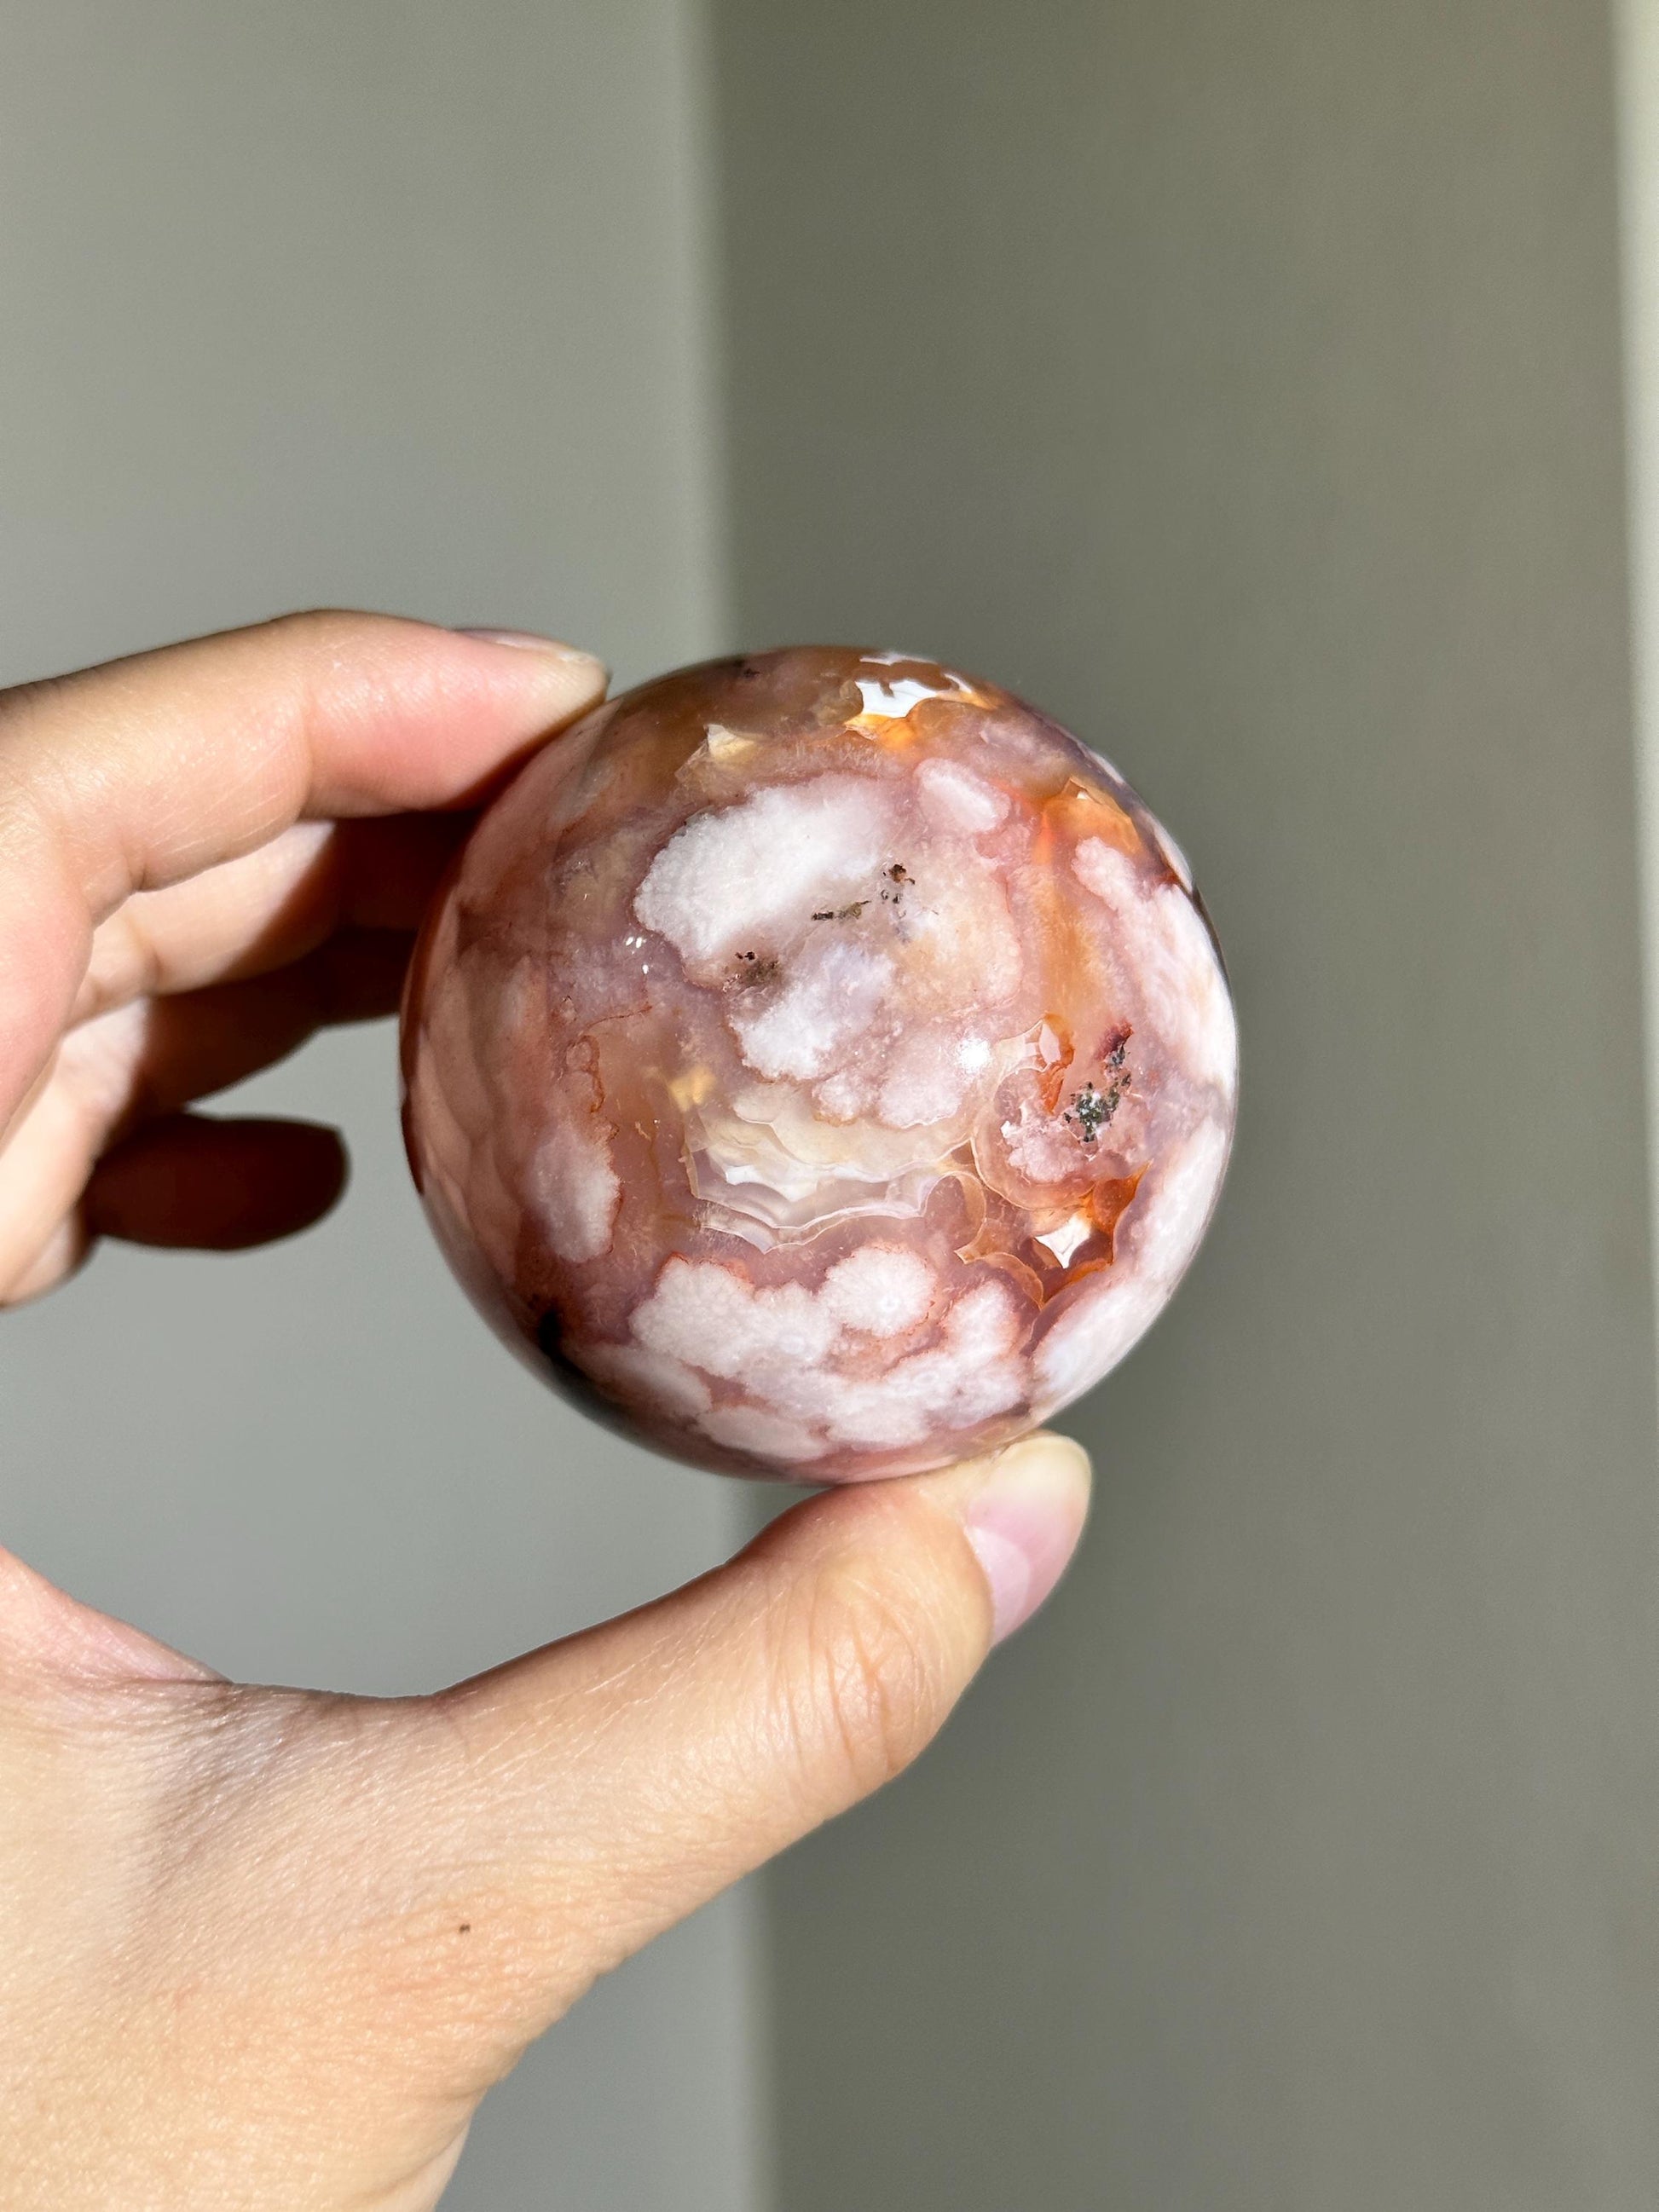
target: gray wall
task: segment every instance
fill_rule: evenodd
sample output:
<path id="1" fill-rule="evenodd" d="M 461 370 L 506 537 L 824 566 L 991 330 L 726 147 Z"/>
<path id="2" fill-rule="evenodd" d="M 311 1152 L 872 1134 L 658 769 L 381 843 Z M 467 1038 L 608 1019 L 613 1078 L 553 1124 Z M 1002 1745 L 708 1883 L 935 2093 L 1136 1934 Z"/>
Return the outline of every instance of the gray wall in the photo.
<path id="1" fill-rule="evenodd" d="M 462 9 L 437 0 L 25 1 L 0 8 L 0 682 L 307 603 L 380 605 L 446 621 L 547 628 L 594 646 L 631 677 L 705 649 L 716 614 L 696 294 L 694 52 L 675 0 L 493 0 Z M 727 1490 L 636 1455 L 563 1413 L 485 1335 L 448 1281 L 414 1206 L 397 1141 L 392 1038 L 385 1028 L 330 1040 L 247 1096 L 344 1122 L 356 1172 L 345 1208 L 313 1237 L 235 1261 L 108 1251 L 66 1292 L 0 1323 L 0 1526 L 6 1541 L 70 1587 L 237 1673 L 383 1692 L 428 1686 L 650 1595 L 718 1557 L 736 1528 Z M 448 2202 L 483 2212 L 604 2212 L 617 2207 L 744 2212 L 757 2190 L 744 1910 L 722 1905 L 599 1990 L 486 2106 Z"/>
<path id="2" fill-rule="evenodd" d="M 1659 0 L 1615 0 L 1612 11 L 1615 37 L 1620 162 L 1620 222 L 1625 357 L 1625 408 L 1638 793 L 1643 879 L 1650 1176 L 1650 1239 L 1659 1247 Z"/>
<path id="3" fill-rule="evenodd" d="M 1086 2212 L 1121 2207 L 1431 2212 L 1649 2207 L 1656 2191 L 1654 1356 L 1647 1270 L 1632 746 L 1626 672 L 1613 80 L 1603 17 L 1574 0 L 1358 7 L 1340 0 L 1044 0 L 798 9 L 720 0 L 718 19 L 738 618 L 756 643 L 814 632 L 933 650 L 1025 688 L 1119 760 L 1191 850 L 1232 959 L 1243 1013 L 1245 1106 L 1235 1176 L 1214 1236 L 1169 1321 L 1076 1419 L 1103 1476 L 1086 1557 L 1052 1612 L 1006 1654 L 914 1781 L 792 1856 L 770 1886 L 782 2203 L 793 2212 Z"/>

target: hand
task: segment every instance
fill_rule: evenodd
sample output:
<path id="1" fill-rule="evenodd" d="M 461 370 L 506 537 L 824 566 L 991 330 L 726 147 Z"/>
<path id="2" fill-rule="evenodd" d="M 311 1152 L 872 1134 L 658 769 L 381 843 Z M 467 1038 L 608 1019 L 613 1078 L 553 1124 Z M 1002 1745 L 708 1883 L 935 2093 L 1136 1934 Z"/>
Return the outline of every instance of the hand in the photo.
<path id="1" fill-rule="evenodd" d="M 11 2212 L 428 2207 L 441 2195 L 479 2097 L 597 1977 L 739 1875 L 902 1769 L 934 1733 L 988 1648 L 1047 1595 L 1075 1545 L 1086 1505 L 1086 1463 L 1074 1445 L 1042 1437 L 940 1474 L 820 1495 L 783 1516 L 733 1563 L 661 1601 L 429 1698 L 379 1701 L 239 1686 L 60 1593 L 0 1553 L 0 2193 Z M 342 1187 L 338 1139 L 296 1122 L 210 1120 L 191 1103 L 285 1054 L 320 1024 L 389 1012 L 419 911 L 469 810 L 515 760 L 603 696 L 599 664 L 552 643 L 506 643 L 380 618 L 322 615 L 205 640 L 0 698 L 0 1304 L 50 1289 L 104 1236 L 222 1249 L 285 1234 L 319 1217 Z"/>

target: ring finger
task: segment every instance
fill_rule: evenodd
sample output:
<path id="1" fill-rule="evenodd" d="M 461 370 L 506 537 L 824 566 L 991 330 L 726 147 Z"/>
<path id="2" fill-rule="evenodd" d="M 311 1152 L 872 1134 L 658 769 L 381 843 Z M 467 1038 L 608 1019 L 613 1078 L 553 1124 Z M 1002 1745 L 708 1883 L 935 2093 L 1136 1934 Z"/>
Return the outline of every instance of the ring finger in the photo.
<path id="1" fill-rule="evenodd" d="M 163 999 L 142 1000 L 82 1024 L 65 1036 L 51 1072 L 0 1145 L 0 1305 L 40 1295 L 75 1269 L 87 1251 L 93 1231 L 82 1202 L 102 1158 L 147 1126 L 283 1060 L 322 1026 L 374 1018 L 394 1011 L 410 945 L 406 934 L 386 931 L 345 931 L 307 957 L 274 974 Z M 225 1177 L 253 1171 L 254 1154 L 227 1147 L 215 1133 L 227 1126 L 198 1120 L 145 1166 L 142 1152 L 110 1164 L 119 1202 L 92 1212 L 103 1233 L 123 1234 L 142 1216 L 143 1242 L 224 1243 Z M 214 1157 L 215 1201 L 198 1215 L 217 1224 L 212 1235 L 191 1236 L 187 1218 L 169 1235 L 159 1200 L 178 1181 L 181 1147 L 194 1133 L 201 1164 Z M 256 1242 L 305 1225 L 322 1207 L 294 1218 L 279 1212 L 267 1229 L 258 1209 L 228 1207 Z M 309 1153 L 295 1185 L 313 1194 L 321 1186 Z M 145 1208 L 136 1196 L 148 1173 L 159 1204 Z"/>

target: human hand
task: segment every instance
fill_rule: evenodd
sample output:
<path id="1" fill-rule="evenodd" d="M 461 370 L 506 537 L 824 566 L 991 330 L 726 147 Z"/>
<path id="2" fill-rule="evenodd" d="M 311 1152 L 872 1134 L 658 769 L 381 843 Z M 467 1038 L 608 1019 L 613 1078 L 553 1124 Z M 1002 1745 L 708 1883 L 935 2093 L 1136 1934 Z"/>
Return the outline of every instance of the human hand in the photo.
<path id="1" fill-rule="evenodd" d="M 824 1494 L 790 1511 L 732 1563 L 657 1603 L 432 1697 L 385 1701 L 240 1686 L 73 1600 L 0 1553 L 0 2192 L 11 2212 L 406 2212 L 436 2203 L 480 2096 L 597 1977 L 739 1875 L 899 1771 L 933 1734 L 988 1650 L 1046 1595 L 1075 1546 L 1086 1504 L 1087 1462 L 1063 1439 L 1040 1437 L 943 1474 Z M 75 1268 L 100 1235 L 226 1249 L 306 1226 L 338 1195 L 343 1158 L 333 1133 L 290 1122 L 212 1121 L 192 1103 L 280 1057 L 323 1023 L 390 1012 L 418 914 L 471 807 L 516 759 L 603 695 L 599 664 L 552 644 L 507 644 L 381 618 L 323 614 L 207 640 L 0 696 L 0 1304 L 42 1293 Z"/>

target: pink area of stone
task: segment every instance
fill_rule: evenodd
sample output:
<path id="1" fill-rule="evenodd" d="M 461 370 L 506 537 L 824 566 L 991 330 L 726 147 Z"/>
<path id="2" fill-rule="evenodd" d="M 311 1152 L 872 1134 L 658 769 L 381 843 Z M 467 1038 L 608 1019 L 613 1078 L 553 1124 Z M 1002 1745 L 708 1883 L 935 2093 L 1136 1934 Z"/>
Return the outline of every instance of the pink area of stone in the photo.
<path id="1" fill-rule="evenodd" d="M 1232 1129 L 1237 1063 L 1233 1012 L 1214 940 L 1179 851 L 1111 765 L 995 684 L 902 653 L 802 647 L 679 670 L 608 702 L 532 760 L 479 823 L 426 925 L 404 1006 L 405 1134 L 417 1185 L 449 1261 L 492 1324 L 551 1382 L 660 1450 L 728 1472 L 842 1482 L 923 1469 L 1006 1443 L 1088 1390 L 1126 1353 L 1162 1310 L 1200 1241 L 1220 1186 Z"/>

